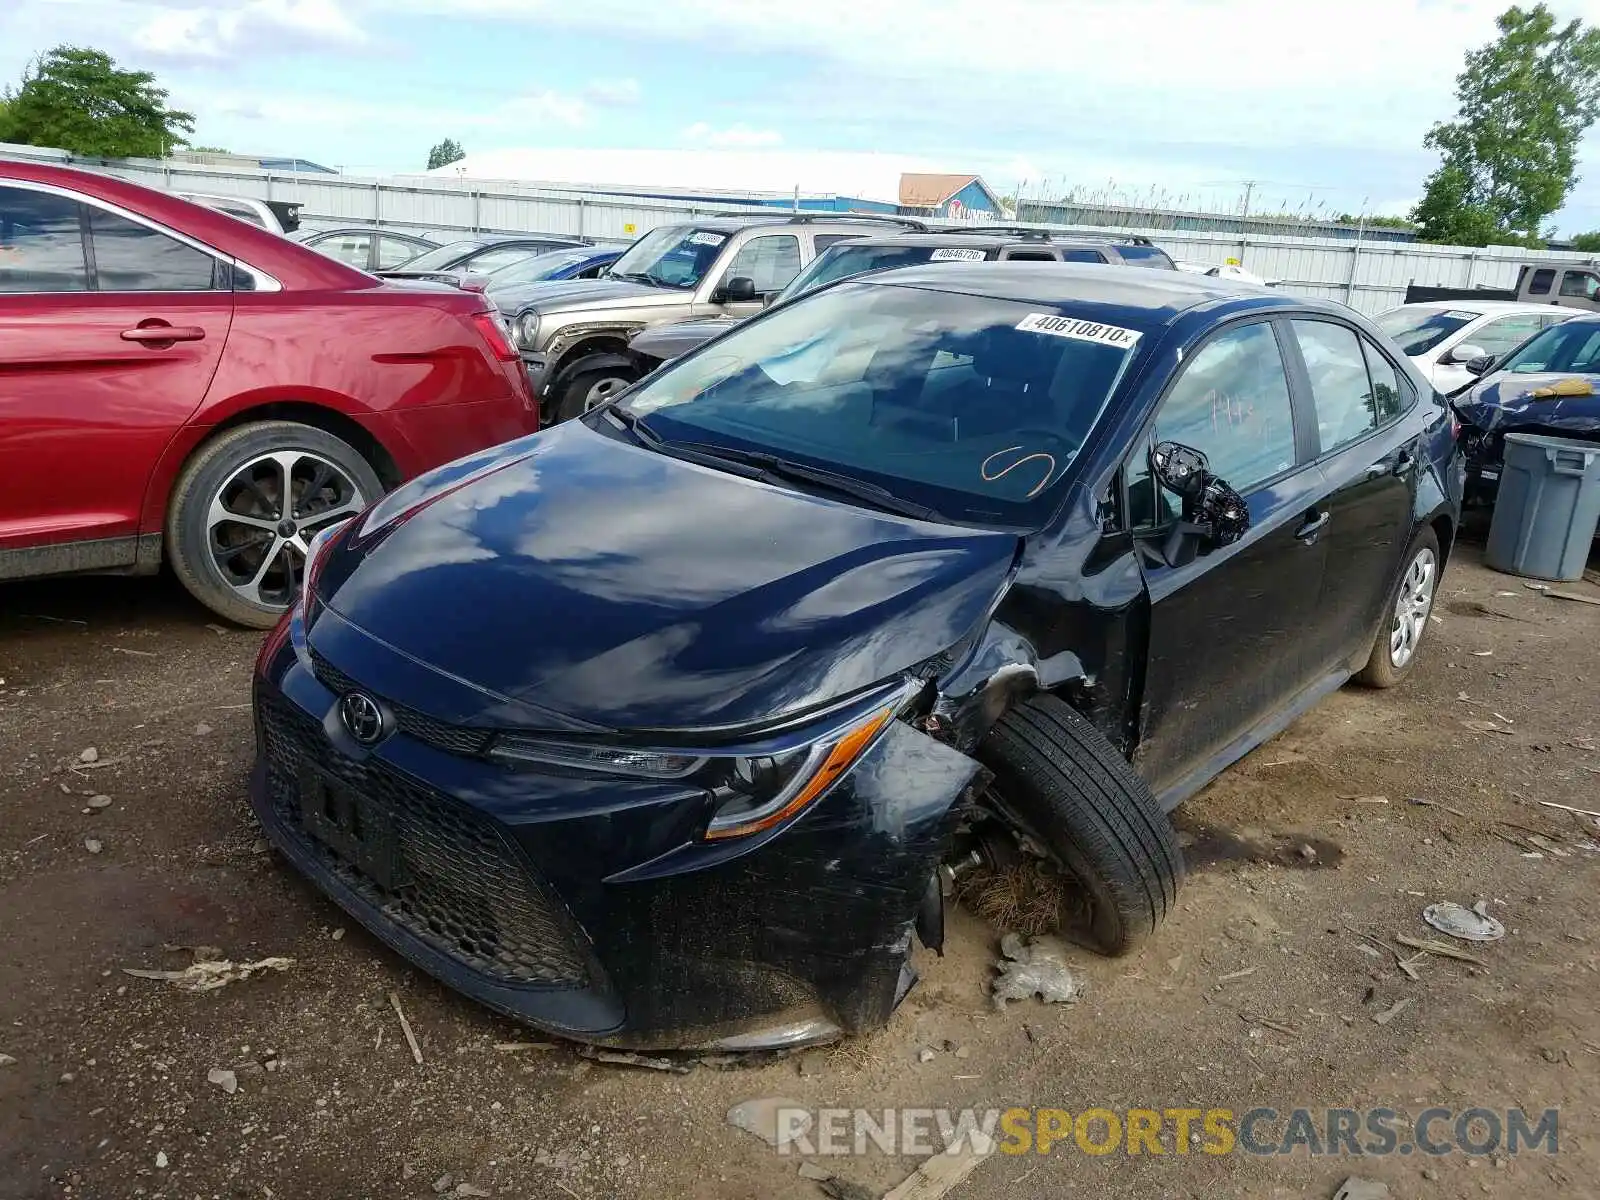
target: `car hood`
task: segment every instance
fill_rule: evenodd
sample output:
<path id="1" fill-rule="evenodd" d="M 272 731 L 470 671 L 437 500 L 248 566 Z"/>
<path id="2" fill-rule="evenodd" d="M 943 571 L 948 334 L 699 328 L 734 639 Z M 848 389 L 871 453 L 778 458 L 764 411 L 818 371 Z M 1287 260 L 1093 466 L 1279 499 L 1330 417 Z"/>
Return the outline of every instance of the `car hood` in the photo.
<path id="1" fill-rule="evenodd" d="M 952 647 L 990 611 L 1011 573 L 1019 542 L 1016 535 L 913 520 L 716 471 L 623 442 L 576 421 L 443 468 L 398 490 L 358 520 L 319 566 L 315 594 L 338 619 L 319 617 L 311 636 L 332 662 L 362 679 L 357 654 L 342 662 L 339 641 L 358 629 L 368 655 L 394 654 L 431 668 L 442 693 L 465 683 L 484 697 L 481 713 L 518 713 L 516 721 L 556 728 L 703 729 L 759 723 L 811 708 L 905 672 Z M 446 716 L 417 688 L 391 700 Z"/>
<path id="2" fill-rule="evenodd" d="M 1555 372 L 1532 374 L 1497 374 L 1477 384 L 1454 400 L 1454 406 L 1463 419 L 1480 430 L 1487 431 L 1535 427 L 1553 432 L 1593 433 L 1600 430 L 1600 375 Z M 1555 386 L 1571 379 L 1590 384 L 1596 391 L 1586 396 L 1533 396 L 1534 392 Z"/>
<path id="3" fill-rule="evenodd" d="M 691 302 L 693 293 L 686 290 L 668 289 L 618 280 L 555 280 L 513 284 L 490 289 L 488 296 L 508 316 L 530 311 L 547 312 L 584 309 L 625 303 L 629 306 L 686 305 Z"/>
<path id="4" fill-rule="evenodd" d="M 743 318 L 719 317 L 666 324 L 645 329 L 630 340 L 629 349 L 665 361 L 669 361 L 687 353 L 741 323 Z"/>

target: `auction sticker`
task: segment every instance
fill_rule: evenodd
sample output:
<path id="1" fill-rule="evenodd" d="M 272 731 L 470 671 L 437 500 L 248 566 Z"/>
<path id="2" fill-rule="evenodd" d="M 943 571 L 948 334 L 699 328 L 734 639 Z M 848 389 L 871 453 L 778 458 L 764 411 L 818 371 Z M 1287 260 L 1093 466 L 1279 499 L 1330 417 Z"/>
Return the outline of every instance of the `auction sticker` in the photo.
<path id="1" fill-rule="evenodd" d="M 986 257 L 985 252 L 969 248 L 941 248 L 933 250 L 929 261 L 983 261 Z"/>
<path id="2" fill-rule="evenodd" d="M 726 235 L 705 231 L 696 231 L 687 239 L 690 244 L 709 246 L 718 246 L 727 240 Z"/>
<path id="3" fill-rule="evenodd" d="M 1130 349 L 1136 345 L 1142 332 L 1112 325 L 1042 313 L 1029 313 L 1015 328 L 1021 331 L 1040 333 L 1101 344 L 1121 349 Z"/>

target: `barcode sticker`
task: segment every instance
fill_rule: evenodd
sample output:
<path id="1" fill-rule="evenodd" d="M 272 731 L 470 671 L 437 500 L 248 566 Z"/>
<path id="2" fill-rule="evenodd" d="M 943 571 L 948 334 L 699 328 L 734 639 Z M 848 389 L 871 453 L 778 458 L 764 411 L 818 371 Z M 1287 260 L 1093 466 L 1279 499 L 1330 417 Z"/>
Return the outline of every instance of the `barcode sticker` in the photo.
<path id="1" fill-rule="evenodd" d="M 1018 330 L 1098 343 L 1120 349 L 1132 349 L 1143 334 L 1139 331 L 1096 322 L 1043 313 L 1030 313 L 1015 326 Z"/>
<path id="2" fill-rule="evenodd" d="M 686 240 L 692 245 L 718 246 L 727 240 L 726 235 L 705 231 L 696 231 Z"/>

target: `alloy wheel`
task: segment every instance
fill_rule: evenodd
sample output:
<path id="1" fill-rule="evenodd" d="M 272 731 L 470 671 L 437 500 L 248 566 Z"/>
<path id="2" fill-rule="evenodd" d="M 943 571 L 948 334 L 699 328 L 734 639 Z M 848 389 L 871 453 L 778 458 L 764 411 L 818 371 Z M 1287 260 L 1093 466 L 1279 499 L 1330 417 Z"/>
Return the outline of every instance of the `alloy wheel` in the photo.
<path id="1" fill-rule="evenodd" d="M 341 466 L 319 454 L 298 450 L 279 450 L 251 459 L 236 469 L 211 500 L 207 517 L 207 543 L 213 562 L 226 585 L 251 604 L 282 608 L 290 603 L 298 588 L 309 541 L 325 526 L 363 510 L 367 502 L 358 485 Z"/>
<path id="2" fill-rule="evenodd" d="M 1437 577 L 1437 558 L 1432 548 L 1423 547 L 1406 569 L 1396 601 L 1390 639 L 1390 662 L 1397 669 L 1404 668 L 1413 657 L 1425 630 L 1433 602 Z"/>

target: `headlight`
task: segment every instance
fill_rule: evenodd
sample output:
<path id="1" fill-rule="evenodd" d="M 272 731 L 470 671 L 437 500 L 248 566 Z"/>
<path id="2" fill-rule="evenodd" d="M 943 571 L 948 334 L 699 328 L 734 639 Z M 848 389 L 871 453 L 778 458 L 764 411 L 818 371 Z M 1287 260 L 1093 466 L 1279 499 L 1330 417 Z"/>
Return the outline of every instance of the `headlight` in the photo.
<path id="1" fill-rule="evenodd" d="M 326 550 L 332 541 L 349 522 L 351 518 L 347 518 L 324 528 L 314 535 L 308 545 L 302 572 L 302 582 L 301 597 L 312 594 L 324 560 Z"/>
<path id="2" fill-rule="evenodd" d="M 690 780 L 708 790 L 717 805 L 703 835 L 709 841 L 752 835 L 789 819 L 816 801 L 863 756 L 921 686 L 910 680 L 881 703 L 841 724 L 830 725 L 801 746 L 770 754 L 731 755 L 683 750 L 640 749 L 549 740 L 535 736 L 500 735 L 489 754 L 507 762 L 534 762 L 643 779 Z"/>
<path id="3" fill-rule="evenodd" d="M 515 339 L 518 347 L 524 350 L 532 350 L 536 348 L 540 322 L 539 315 L 534 312 L 527 312 L 518 316 L 514 324 Z"/>

